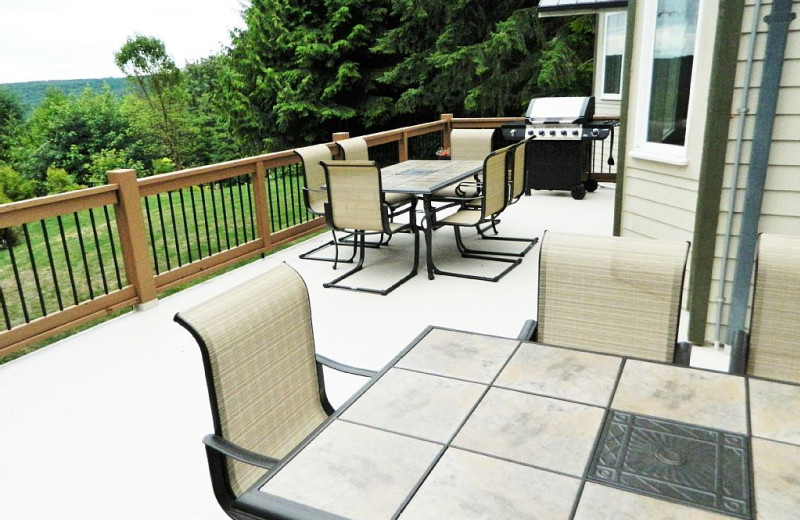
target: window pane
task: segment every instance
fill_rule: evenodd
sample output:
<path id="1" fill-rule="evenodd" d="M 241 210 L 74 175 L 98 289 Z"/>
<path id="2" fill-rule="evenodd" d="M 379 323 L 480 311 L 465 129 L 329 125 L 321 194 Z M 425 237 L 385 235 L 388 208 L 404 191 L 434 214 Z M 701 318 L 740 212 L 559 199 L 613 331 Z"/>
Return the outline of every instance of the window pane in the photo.
<path id="1" fill-rule="evenodd" d="M 625 38 L 625 31 L 626 13 L 614 13 L 606 16 L 605 45 L 604 74 L 603 94 L 620 94 L 621 90 L 621 82 L 622 62 Z"/>
<path id="2" fill-rule="evenodd" d="M 685 138 L 696 31 L 698 4 L 697 0 L 659 0 L 656 19 L 653 66 L 648 129 L 648 141 L 683 146 L 685 142 Z"/>

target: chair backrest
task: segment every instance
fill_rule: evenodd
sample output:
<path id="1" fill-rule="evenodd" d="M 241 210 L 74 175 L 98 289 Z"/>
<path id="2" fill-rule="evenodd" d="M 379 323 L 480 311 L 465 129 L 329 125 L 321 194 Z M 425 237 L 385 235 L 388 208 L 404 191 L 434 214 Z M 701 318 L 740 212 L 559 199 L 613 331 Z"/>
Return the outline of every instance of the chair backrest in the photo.
<path id="1" fill-rule="evenodd" d="M 335 142 L 340 149 L 340 159 L 353 160 L 369 160 L 368 153 L 368 146 L 365 140 L 360 137 L 354 137 Z"/>
<path id="2" fill-rule="evenodd" d="M 452 160 L 483 160 L 492 152 L 492 139 L 496 129 L 453 129 L 450 134 L 451 156 Z"/>
<path id="3" fill-rule="evenodd" d="M 749 335 L 750 335 L 747 369 L 748 374 L 767 378 L 800 383 L 800 349 L 797 345 L 800 334 L 800 236 L 775 235 L 763 233 L 759 237 L 752 311 Z"/>
<path id="4" fill-rule="evenodd" d="M 526 181 L 526 156 L 528 144 L 530 140 L 529 138 L 514 145 L 513 152 L 512 164 L 511 188 L 509 196 L 510 202 L 516 202 L 524 193 Z"/>
<path id="5" fill-rule="evenodd" d="M 637 238 L 583 235 L 546 232 L 541 241 L 539 273 L 537 340 L 541 342 L 671 363 L 675 352 L 685 269 L 689 243 Z"/>
<path id="6" fill-rule="evenodd" d="M 330 160 L 332 156 L 331 152 L 327 145 L 321 144 L 295 149 L 294 151 L 301 159 L 306 190 L 304 190 L 304 195 L 307 207 L 309 211 L 317 215 L 324 215 L 324 204 L 327 200 L 327 196 L 322 188 L 325 182 L 324 171 L 319 161 L 326 160 Z"/>
<path id="7" fill-rule="evenodd" d="M 372 161 L 322 161 L 325 173 L 329 208 L 329 225 L 335 229 L 343 229 L 382 232 L 387 232 L 387 219 L 381 185 L 380 168 Z"/>
<path id="8" fill-rule="evenodd" d="M 513 152 L 513 145 L 492 152 L 485 158 L 483 167 L 484 183 L 482 194 L 484 198 L 483 207 L 483 216 L 485 217 L 497 214 L 503 211 L 507 205 L 508 201 L 508 187 L 507 176 L 508 154 Z"/>
<path id="9" fill-rule="evenodd" d="M 302 278 L 289 266 L 283 264 L 255 278 L 177 315 L 175 319 L 192 333 L 201 349 L 211 403 L 215 434 L 253 452 L 276 458 L 282 458 L 326 418 L 329 405 L 321 387 L 315 355 L 308 291 Z M 236 497 L 249 488 L 265 473 L 263 469 L 227 458 L 225 467 L 230 488 Z"/>

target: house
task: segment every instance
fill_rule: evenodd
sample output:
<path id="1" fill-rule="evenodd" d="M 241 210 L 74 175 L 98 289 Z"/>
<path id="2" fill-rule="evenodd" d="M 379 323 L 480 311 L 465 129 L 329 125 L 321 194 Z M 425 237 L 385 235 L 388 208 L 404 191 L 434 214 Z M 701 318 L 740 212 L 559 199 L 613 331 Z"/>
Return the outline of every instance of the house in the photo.
<path id="1" fill-rule="evenodd" d="M 598 13 L 595 92 L 601 106 L 606 87 L 614 84 L 605 77 L 614 65 L 618 48 L 613 35 L 619 28 L 614 16 L 626 17 L 620 99 L 621 127 L 614 229 L 615 234 L 692 241 L 685 302 L 689 315 L 689 339 L 694 343 L 732 343 L 735 331 L 747 329 L 751 283 L 758 232 L 800 235 L 800 141 L 792 132 L 800 123 L 800 21 L 796 17 L 799 2 L 785 0 L 657 0 L 630 3 L 598 0 L 541 0 L 539 9 L 542 15 L 569 15 L 590 12 Z"/>

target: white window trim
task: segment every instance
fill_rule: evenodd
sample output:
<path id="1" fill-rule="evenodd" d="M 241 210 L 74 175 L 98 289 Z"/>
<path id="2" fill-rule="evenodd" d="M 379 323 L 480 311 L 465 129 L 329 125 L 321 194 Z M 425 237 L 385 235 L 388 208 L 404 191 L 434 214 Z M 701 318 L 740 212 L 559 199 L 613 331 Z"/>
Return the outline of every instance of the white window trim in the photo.
<path id="1" fill-rule="evenodd" d="M 642 30 L 640 62 L 638 83 L 639 87 L 636 102 L 636 127 L 634 135 L 634 147 L 629 154 L 635 158 L 681 166 L 689 165 L 689 154 L 691 123 L 697 90 L 697 76 L 696 65 L 701 37 L 704 3 L 699 4 L 694 47 L 694 58 L 687 115 L 686 142 L 683 146 L 649 142 L 647 138 L 647 133 L 650 103 L 650 95 L 652 87 L 652 72 L 655 37 L 655 30 L 658 1 L 654 0 L 645 2 L 644 20 Z"/>
<path id="2" fill-rule="evenodd" d="M 610 16 L 621 14 L 625 16 L 626 27 L 627 25 L 627 11 L 613 11 L 605 13 L 603 20 L 602 34 L 603 40 L 603 45 L 599 67 L 600 68 L 599 81 L 599 97 L 604 100 L 621 101 L 621 93 L 617 94 L 605 92 L 605 77 L 606 73 L 605 64 L 605 60 L 608 41 L 608 20 Z M 625 59 L 625 49 L 623 45 L 622 57 L 623 64 Z M 623 81 L 621 76 L 620 78 L 620 83 Z"/>

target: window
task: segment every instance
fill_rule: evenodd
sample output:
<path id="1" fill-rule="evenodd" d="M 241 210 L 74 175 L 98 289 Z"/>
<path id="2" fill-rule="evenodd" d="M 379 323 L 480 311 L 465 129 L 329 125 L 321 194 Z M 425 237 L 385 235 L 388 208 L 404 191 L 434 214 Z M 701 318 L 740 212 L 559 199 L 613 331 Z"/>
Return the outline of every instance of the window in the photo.
<path id="1" fill-rule="evenodd" d="M 694 59 L 699 2 L 695 0 L 658 0 L 655 19 L 650 97 L 647 130 L 647 142 L 671 145 L 684 146 L 686 134 L 693 63 Z"/>
<path id="2" fill-rule="evenodd" d="M 603 81 L 602 97 L 610 99 L 620 99 L 621 89 L 621 79 L 624 47 L 625 43 L 626 13 L 622 12 L 610 13 L 605 15 L 604 44 Z"/>

